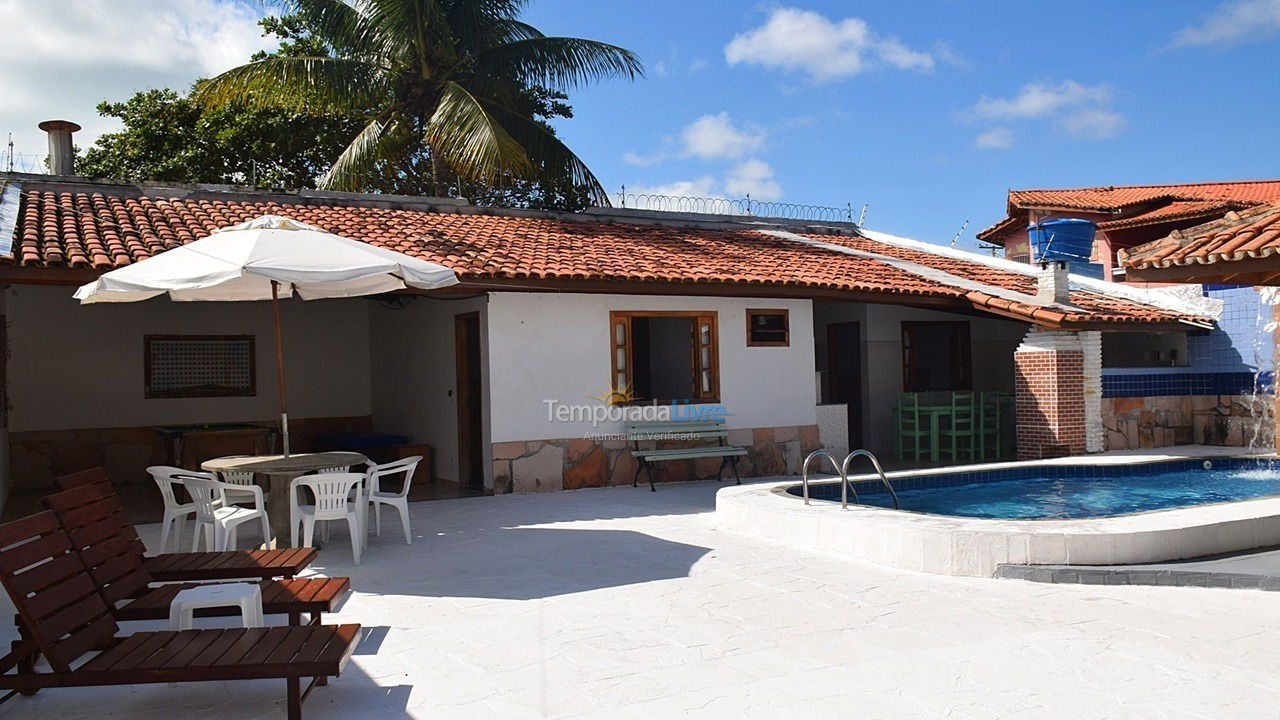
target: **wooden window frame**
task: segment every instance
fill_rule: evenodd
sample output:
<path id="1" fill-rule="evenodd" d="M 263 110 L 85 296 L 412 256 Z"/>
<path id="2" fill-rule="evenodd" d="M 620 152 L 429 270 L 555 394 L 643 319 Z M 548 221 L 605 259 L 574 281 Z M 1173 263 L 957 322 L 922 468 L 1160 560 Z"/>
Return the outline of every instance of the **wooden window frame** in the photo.
<path id="1" fill-rule="evenodd" d="M 229 397 L 251 397 L 257 395 L 256 352 L 256 335 L 190 334 L 144 335 L 144 395 L 146 399 L 214 398 Z M 249 386 L 247 390 L 230 392 L 222 390 L 156 390 L 152 388 L 152 343 L 158 341 L 178 341 L 189 340 L 214 341 L 221 340 L 248 341 L 249 359 Z"/>
<path id="2" fill-rule="evenodd" d="M 922 326 L 949 326 L 961 328 L 961 336 L 968 352 L 968 356 L 963 358 L 958 386 L 950 391 L 954 392 L 971 391 L 973 387 L 972 338 L 971 325 L 969 321 L 901 321 L 902 379 L 903 392 L 918 392 L 917 380 L 913 375 L 912 350 L 909 338 L 911 328 Z M 953 369 L 953 380 L 956 373 Z"/>
<path id="3" fill-rule="evenodd" d="M 788 309 L 746 309 L 746 346 L 751 347 L 790 347 L 790 322 Z M 784 339 L 780 341 L 753 341 L 752 336 L 752 319 L 758 315 L 781 315 L 784 319 Z"/>
<path id="4" fill-rule="evenodd" d="M 691 369 L 694 375 L 693 380 L 694 396 L 683 400 L 693 404 L 720 403 L 719 342 L 717 311 L 610 311 L 609 337 L 610 343 L 610 405 L 646 404 L 652 399 L 625 399 L 618 396 L 618 391 L 633 389 L 634 357 L 632 353 L 632 319 L 638 317 L 685 317 L 694 321 L 694 337 L 691 349 Z M 701 330 L 709 325 L 709 366 L 703 367 L 702 356 Z M 704 370 L 710 370 L 710 389 L 703 392 L 700 380 Z M 623 352 L 624 362 L 619 366 L 619 352 Z"/>

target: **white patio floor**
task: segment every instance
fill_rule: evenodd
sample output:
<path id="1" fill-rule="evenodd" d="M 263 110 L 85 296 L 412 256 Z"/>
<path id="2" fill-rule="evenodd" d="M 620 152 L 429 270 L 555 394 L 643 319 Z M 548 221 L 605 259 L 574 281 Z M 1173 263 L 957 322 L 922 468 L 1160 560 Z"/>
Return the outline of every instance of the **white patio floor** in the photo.
<path id="1" fill-rule="evenodd" d="M 356 592 L 333 619 L 365 624 L 368 635 L 342 677 L 315 691 L 303 707 L 306 718 L 467 718 L 731 718 L 735 720 L 803 718 L 1233 718 L 1274 717 L 1280 700 L 1280 594 L 1240 590 L 1052 585 L 910 574 L 805 552 L 715 530 L 711 511 L 717 484 L 661 486 L 657 493 L 626 488 L 415 503 L 413 546 L 403 545 L 394 515 L 384 517 L 384 537 L 373 540 L 361 565 L 352 567 L 346 539 L 337 528 L 315 569 L 323 573 L 350 575 Z M 0 715 L 31 720 L 86 718 L 262 718 L 283 716 L 283 681 L 46 690 L 0 706 Z M 6 641 L 12 636 L 8 603 L 0 609 Z"/>

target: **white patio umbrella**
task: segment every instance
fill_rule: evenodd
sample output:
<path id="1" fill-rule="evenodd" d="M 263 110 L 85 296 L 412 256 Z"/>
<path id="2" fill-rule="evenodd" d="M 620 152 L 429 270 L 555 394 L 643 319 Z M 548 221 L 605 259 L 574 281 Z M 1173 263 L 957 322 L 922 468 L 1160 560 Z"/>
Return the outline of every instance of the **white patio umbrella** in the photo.
<path id="1" fill-rule="evenodd" d="M 322 229 L 277 215 L 266 215 L 241 224 L 216 230 L 207 237 L 105 274 L 78 289 L 74 296 L 83 303 L 140 301 L 167 294 L 174 301 L 241 301 L 272 300 L 281 422 L 284 454 L 289 455 L 289 436 L 279 306 L 279 298 L 297 293 L 303 300 L 362 296 L 412 288 L 431 289 L 457 284 L 458 279 L 450 268 L 327 232 Z"/>

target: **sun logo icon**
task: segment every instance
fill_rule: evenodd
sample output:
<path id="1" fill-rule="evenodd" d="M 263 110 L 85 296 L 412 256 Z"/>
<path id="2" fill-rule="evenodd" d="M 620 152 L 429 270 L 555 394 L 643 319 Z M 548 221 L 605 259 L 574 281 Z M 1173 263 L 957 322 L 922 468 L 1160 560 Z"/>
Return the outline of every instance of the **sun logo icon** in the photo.
<path id="1" fill-rule="evenodd" d="M 611 388 L 606 394 L 589 396 L 607 405 L 615 405 L 635 402 L 636 398 L 633 390 L 624 384 L 616 388 Z"/>

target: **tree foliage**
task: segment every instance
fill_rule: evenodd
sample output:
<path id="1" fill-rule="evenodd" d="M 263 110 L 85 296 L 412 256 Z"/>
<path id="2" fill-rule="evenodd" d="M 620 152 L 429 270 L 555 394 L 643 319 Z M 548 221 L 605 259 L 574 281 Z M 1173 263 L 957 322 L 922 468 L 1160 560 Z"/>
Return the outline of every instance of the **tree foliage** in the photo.
<path id="1" fill-rule="evenodd" d="M 254 54 L 249 64 L 212 79 L 198 81 L 188 95 L 164 88 L 140 92 L 122 102 L 102 102 L 98 112 L 122 120 L 123 130 L 103 135 L 79 160 L 80 174 L 139 180 L 247 184 L 268 187 L 319 187 L 412 195 L 453 194 L 487 205 L 573 209 L 608 202 L 603 189 L 583 163 L 557 138 L 549 120 L 573 116 L 566 89 L 598 76 L 639 74 L 639 62 L 625 49 L 569 38 L 548 38 L 512 18 L 524 3 L 487 0 L 363 0 L 350 6 L 337 0 L 302 0 L 284 3 L 290 12 L 261 20 L 263 32 L 281 39 L 275 52 Z M 432 26 L 420 26 L 417 17 L 427 17 Z M 522 39 L 541 40 L 525 47 Z"/>
<path id="2" fill-rule="evenodd" d="M 471 184 L 513 192 L 522 182 L 561 187 L 597 203 L 607 204 L 607 194 L 590 170 L 557 136 L 544 120 L 549 106 L 552 113 L 562 108 L 566 91 L 607 76 L 635 78 L 643 73 L 638 57 L 626 49 L 592 40 L 547 36 L 517 18 L 526 0 L 280 0 L 289 12 L 272 30 L 287 37 L 288 49 L 230 70 L 199 84 L 193 96 L 209 108 L 232 107 L 335 113 L 361 117 L 365 123 L 319 181 L 321 188 L 364 189 L 387 178 L 387 173 L 419 170 L 424 160 L 436 192 Z"/>

